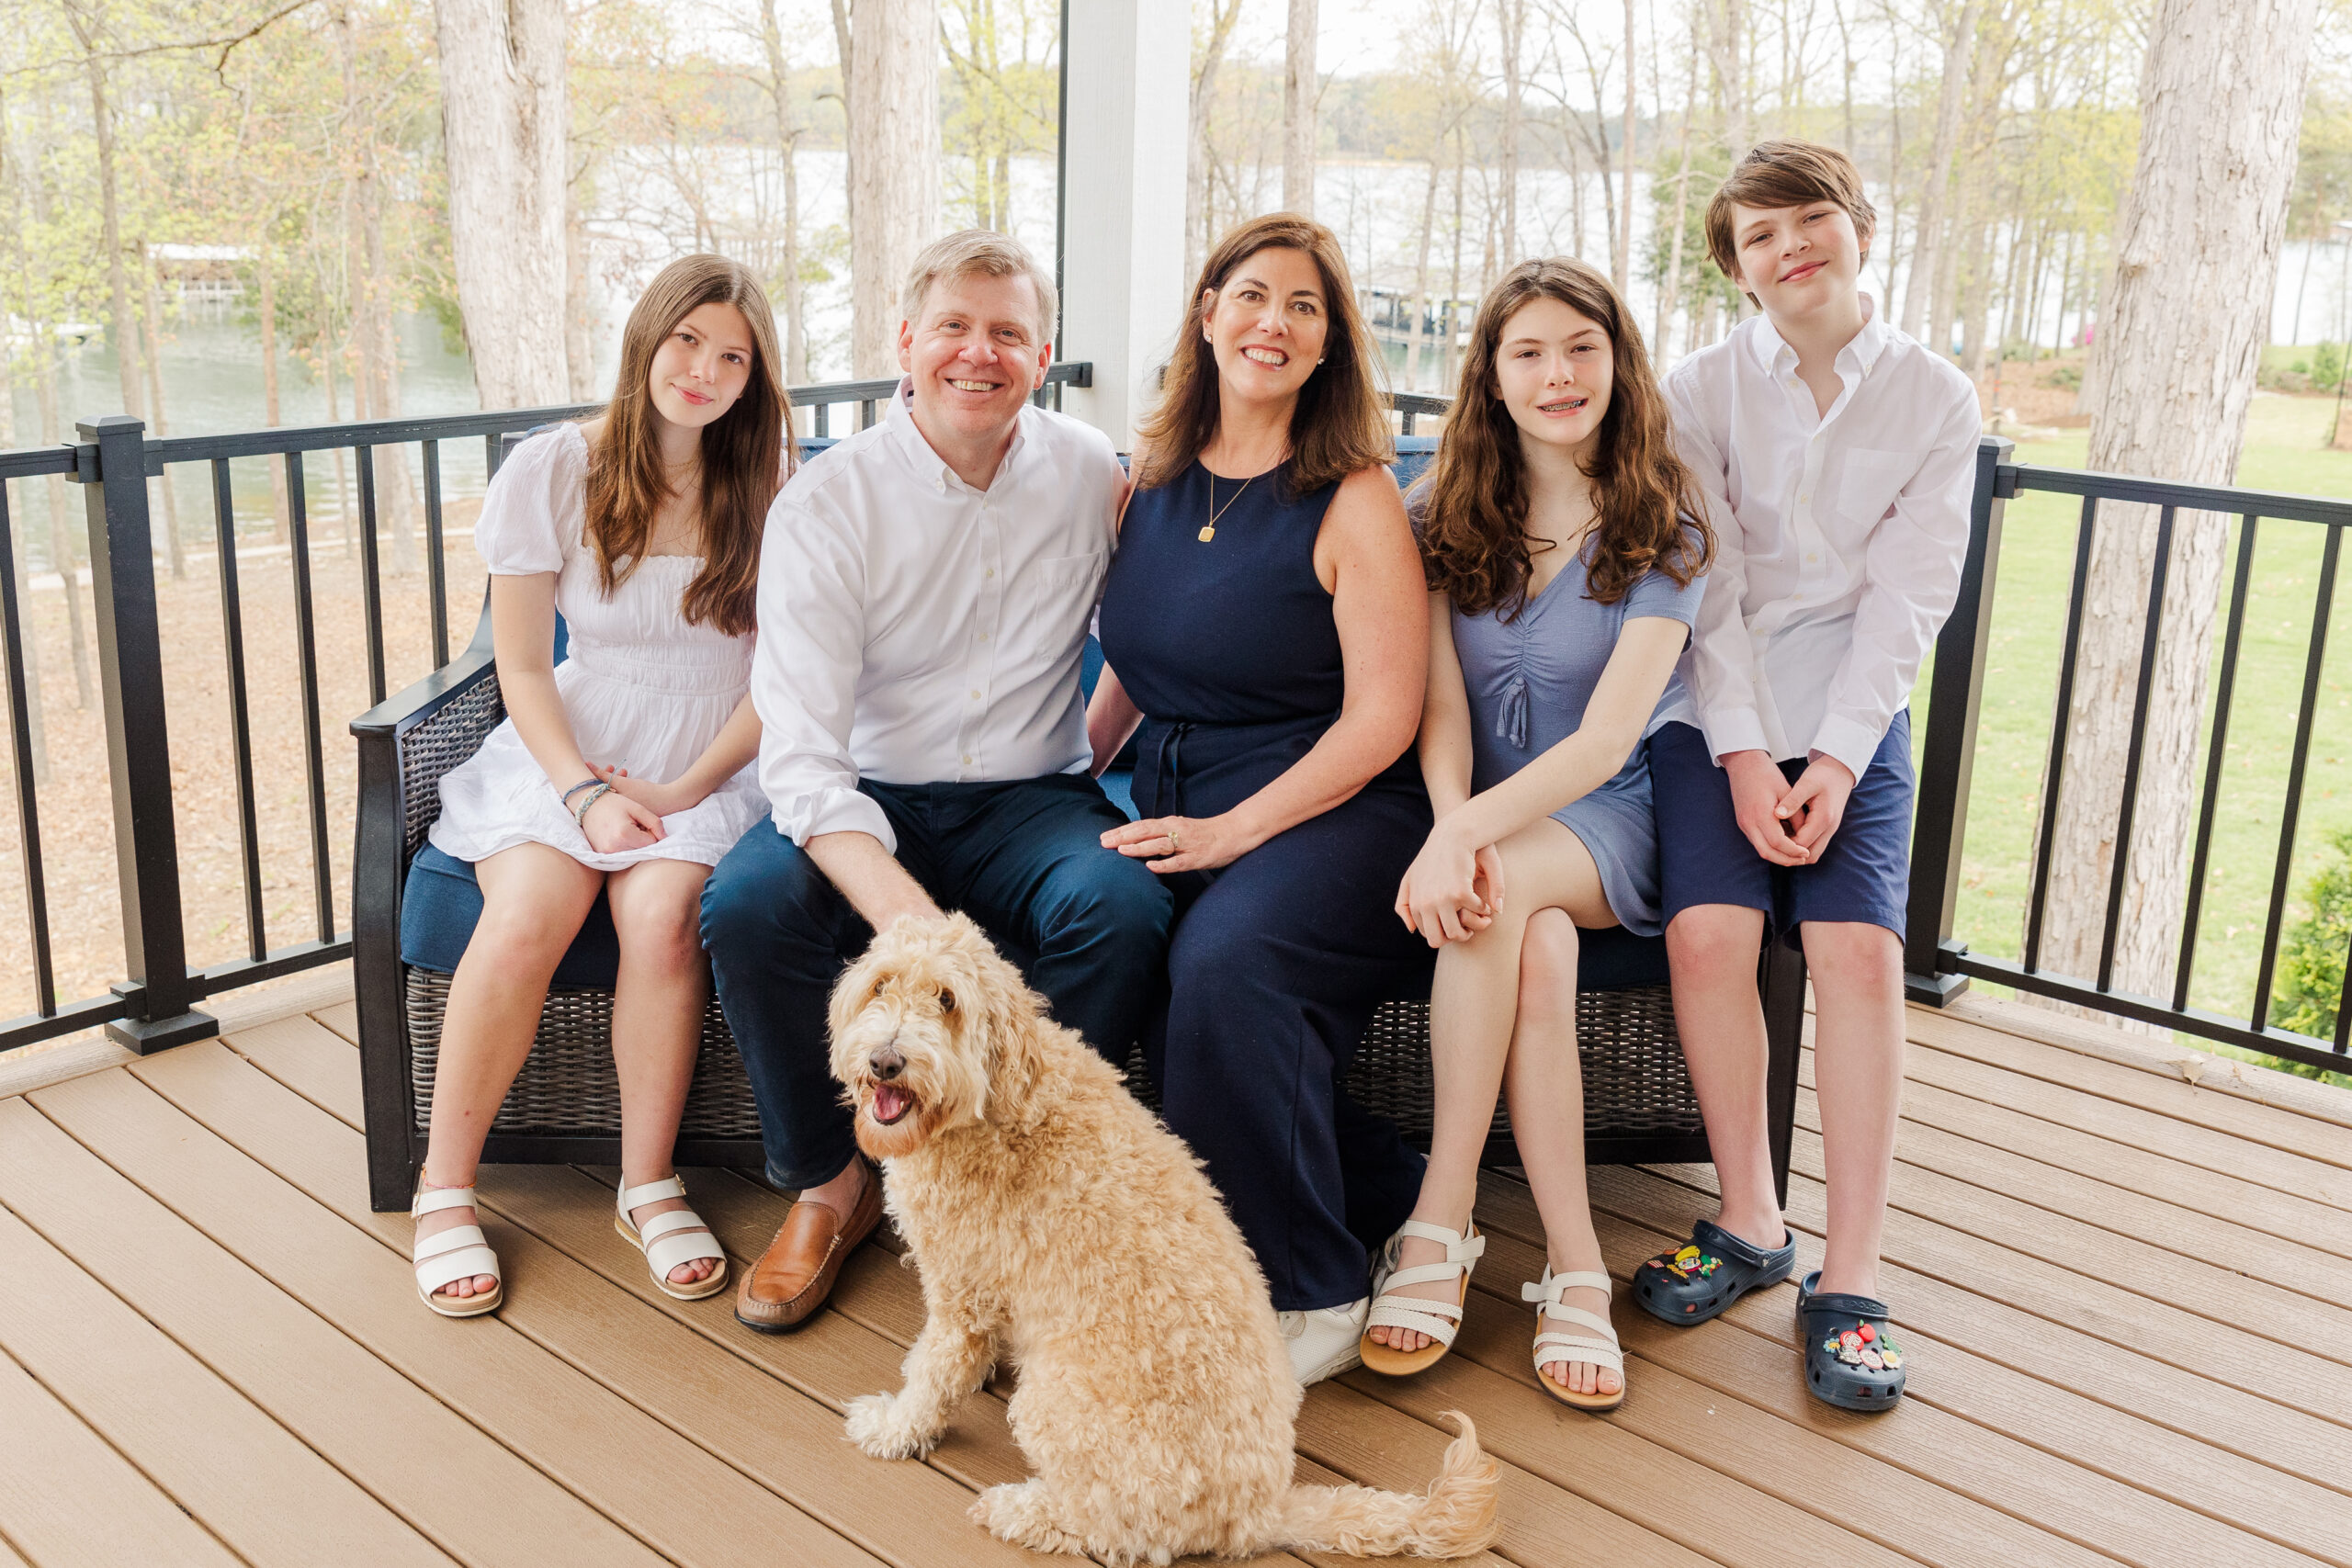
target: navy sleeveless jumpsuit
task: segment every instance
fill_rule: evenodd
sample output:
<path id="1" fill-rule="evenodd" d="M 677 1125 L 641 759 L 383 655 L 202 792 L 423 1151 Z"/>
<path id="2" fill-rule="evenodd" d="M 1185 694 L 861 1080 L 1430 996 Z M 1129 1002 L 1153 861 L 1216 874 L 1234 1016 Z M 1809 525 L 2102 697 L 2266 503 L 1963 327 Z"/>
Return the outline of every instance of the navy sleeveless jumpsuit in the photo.
<path id="1" fill-rule="evenodd" d="M 1348 1100 L 1338 1080 L 1382 1000 L 1426 994 L 1432 953 L 1392 912 L 1399 880 L 1432 826 L 1417 757 L 1411 749 L 1348 801 L 1281 834 L 1224 868 L 1170 877 L 1178 906 L 1165 1008 L 1146 1023 L 1145 1049 L 1169 1124 L 1200 1156 L 1265 1272 L 1276 1310 L 1309 1310 L 1350 1304 L 1367 1295 L 1370 1254 L 1411 1213 L 1423 1163 L 1388 1123 Z M 1345 681 L 1331 596 L 1315 576 L 1313 548 L 1337 484 L 1292 497 L 1285 468 L 1261 476 L 1236 499 L 1238 480 L 1215 480 L 1219 514 L 1212 540 L 1198 538 L 1209 516 L 1211 477 L 1197 462 L 1174 481 L 1133 496 L 1107 582 L 1098 626 L 1107 662 L 1143 713 L 1134 796 L 1144 816 L 1214 817 L 1230 809 L 1296 763 L 1340 716 Z"/>

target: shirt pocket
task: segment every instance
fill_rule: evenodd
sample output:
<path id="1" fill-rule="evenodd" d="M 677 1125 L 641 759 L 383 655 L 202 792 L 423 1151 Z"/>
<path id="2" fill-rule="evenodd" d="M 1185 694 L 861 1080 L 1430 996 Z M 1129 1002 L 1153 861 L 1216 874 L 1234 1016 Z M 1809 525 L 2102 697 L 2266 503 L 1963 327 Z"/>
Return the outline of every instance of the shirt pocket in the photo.
<path id="1" fill-rule="evenodd" d="M 1865 527 L 1876 525 L 1888 513 L 1904 487 L 1923 462 L 1923 454 L 1900 450 L 1859 448 L 1847 452 L 1839 482 L 1838 513 L 1848 521 Z"/>
<path id="2" fill-rule="evenodd" d="M 1024 642 L 1060 650 L 1075 633 L 1083 634 L 1101 588 L 1108 558 L 1107 551 L 1097 551 L 1080 555 L 1043 558 L 1029 570 L 1027 589 L 1012 597 L 1020 616 L 1006 631 Z"/>

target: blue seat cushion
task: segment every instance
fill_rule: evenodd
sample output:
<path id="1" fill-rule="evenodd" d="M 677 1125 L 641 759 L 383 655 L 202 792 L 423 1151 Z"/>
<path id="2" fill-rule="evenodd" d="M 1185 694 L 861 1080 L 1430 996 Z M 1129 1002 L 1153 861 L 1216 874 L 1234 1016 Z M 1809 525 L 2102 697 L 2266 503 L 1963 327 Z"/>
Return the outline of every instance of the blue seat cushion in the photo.
<path id="1" fill-rule="evenodd" d="M 473 866 L 428 844 L 420 849 L 410 868 L 401 902 L 401 949 L 402 961 L 410 966 L 452 974 L 464 953 L 482 911 L 483 901 Z M 611 989 L 616 979 L 619 946 L 605 897 L 600 892 L 580 931 L 556 970 L 552 984 L 559 989 Z"/>

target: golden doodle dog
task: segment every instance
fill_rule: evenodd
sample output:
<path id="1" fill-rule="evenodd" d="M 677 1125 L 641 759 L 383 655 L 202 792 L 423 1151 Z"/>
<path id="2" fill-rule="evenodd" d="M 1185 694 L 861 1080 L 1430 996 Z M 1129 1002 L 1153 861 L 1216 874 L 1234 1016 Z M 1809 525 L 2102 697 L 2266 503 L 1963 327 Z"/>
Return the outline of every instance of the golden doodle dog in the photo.
<path id="1" fill-rule="evenodd" d="M 939 1442 L 956 1402 L 982 1385 L 1000 1355 L 1019 1372 L 1008 1422 L 1035 1476 L 982 1491 L 970 1512 L 993 1535 L 1033 1549 L 1163 1563 L 1187 1552 L 1246 1555 L 1285 1547 L 1367 1555 L 1462 1556 L 1484 1548 L 1495 1536 L 1499 1475 L 1464 1415 L 1428 1495 L 1293 1483 L 1295 1417 L 1301 1401 L 1260 1269 L 1196 1161 L 1127 1091 L 1118 1074 L 1045 1008 L 967 917 L 895 921 L 842 976 L 831 1000 L 831 1071 L 845 1085 L 861 1147 L 884 1163 L 886 1204 L 921 1271 L 927 1321 L 903 1363 L 903 1388 L 852 1402 L 847 1435 L 876 1458 L 916 1458 Z"/>

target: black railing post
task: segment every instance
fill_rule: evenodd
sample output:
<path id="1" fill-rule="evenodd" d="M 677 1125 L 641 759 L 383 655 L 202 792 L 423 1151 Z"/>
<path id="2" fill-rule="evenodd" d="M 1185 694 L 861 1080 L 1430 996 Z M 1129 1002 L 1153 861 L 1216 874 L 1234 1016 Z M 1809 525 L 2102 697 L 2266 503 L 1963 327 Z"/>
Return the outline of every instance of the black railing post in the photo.
<path id="1" fill-rule="evenodd" d="M 1999 476 L 2015 447 L 2004 437 L 1981 437 L 1971 510 L 1970 536 L 1958 597 L 1938 637 L 1929 695 L 1927 733 L 1918 777 L 1905 946 L 1907 999 L 1939 1007 L 1967 987 L 1967 976 L 1941 969 L 1941 952 L 1951 935 L 1962 874 L 1968 804 L 2006 492 Z"/>
<path id="2" fill-rule="evenodd" d="M 114 988 L 125 1002 L 125 1016 L 106 1025 L 108 1034 L 141 1055 L 218 1033 L 217 1020 L 191 1009 L 195 998 L 186 957 L 141 421 L 120 414 L 78 424 L 83 462 L 76 478 L 84 486 L 114 818 L 128 982 Z"/>

